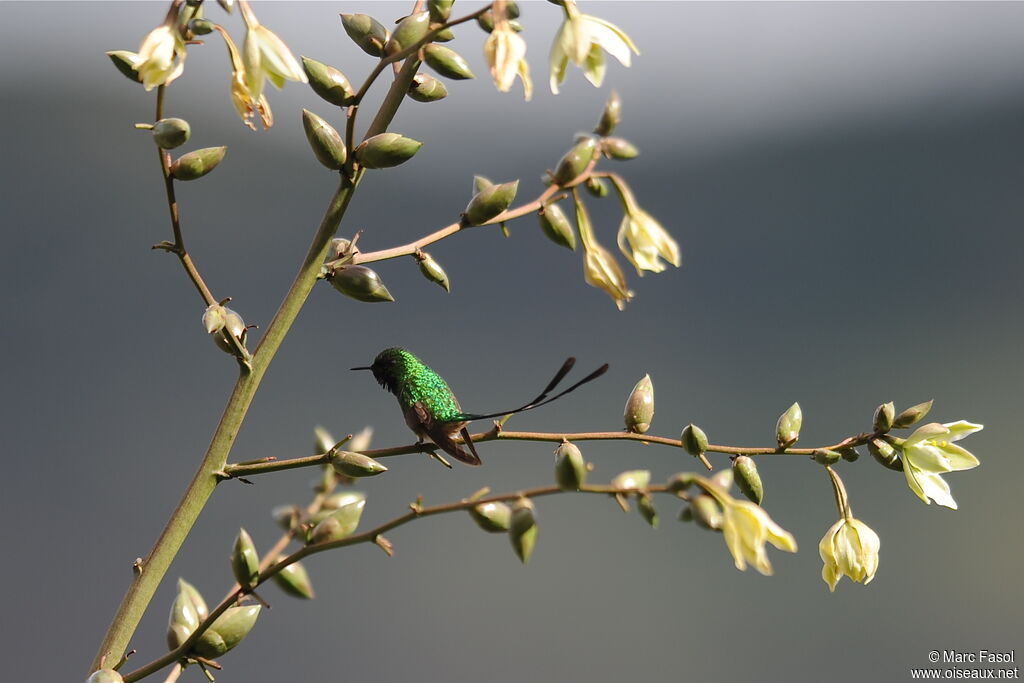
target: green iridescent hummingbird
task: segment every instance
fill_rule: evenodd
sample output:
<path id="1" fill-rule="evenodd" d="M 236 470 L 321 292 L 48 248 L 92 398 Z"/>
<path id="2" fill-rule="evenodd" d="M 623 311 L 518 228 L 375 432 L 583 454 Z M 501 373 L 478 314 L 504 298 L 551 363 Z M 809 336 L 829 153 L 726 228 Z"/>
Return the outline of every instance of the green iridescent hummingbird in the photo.
<path id="1" fill-rule="evenodd" d="M 407 425 L 421 441 L 428 438 L 441 449 L 453 457 L 469 465 L 480 465 L 481 461 L 466 426 L 469 421 L 504 416 L 532 409 L 555 400 L 605 373 L 609 366 L 605 364 L 583 379 L 552 397 L 547 397 L 574 366 L 575 358 L 569 357 L 539 396 L 520 407 L 510 410 L 484 414 L 464 413 L 453 392 L 443 378 L 412 353 L 402 348 L 389 348 L 378 353 L 371 366 L 356 367 L 351 370 L 371 370 L 378 383 L 397 398 Z M 462 448 L 453 438 L 459 433 L 469 450 Z"/>

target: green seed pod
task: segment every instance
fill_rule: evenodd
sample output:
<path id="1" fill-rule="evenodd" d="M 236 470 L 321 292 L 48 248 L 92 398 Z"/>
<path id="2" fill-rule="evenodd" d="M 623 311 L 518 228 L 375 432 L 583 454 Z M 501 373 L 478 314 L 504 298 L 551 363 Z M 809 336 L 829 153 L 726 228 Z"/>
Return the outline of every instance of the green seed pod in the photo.
<path id="1" fill-rule="evenodd" d="M 388 468 L 372 458 L 359 453 L 344 451 L 338 451 L 331 457 L 331 464 L 337 473 L 350 477 L 357 478 L 374 476 L 386 472 Z"/>
<path id="2" fill-rule="evenodd" d="M 286 594 L 297 598 L 312 599 L 315 595 L 307 571 L 300 562 L 294 562 L 272 576 L 274 581 Z M 276 561 L 281 561 L 283 556 Z"/>
<path id="3" fill-rule="evenodd" d="M 893 402 L 888 402 L 882 404 L 877 407 L 873 415 L 873 428 L 876 433 L 886 433 L 892 428 L 894 423 L 895 411 Z"/>
<path id="4" fill-rule="evenodd" d="M 918 404 L 904 410 L 893 419 L 892 424 L 892 428 L 906 428 L 916 423 L 925 417 L 932 408 L 933 400 Z"/>
<path id="5" fill-rule="evenodd" d="M 763 486 L 754 460 L 747 456 L 741 455 L 733 458 L 732 467 L 735 482 L 742 493 L 750 500 L 759 506 L 763 498 Z"/>
<path id="6" fill-rule="evenodd" d="M 563 440 L 555 452 L 555 479 L 560 488 L 567 491 L 576 491 L 585 483 L 587 475 L 587 467 L 581 452 L 577 446 L 567 440 Z"/>
<path id="7" fill-rule="evenodd" d="M 525 565 L 532 554 L 535 545 L 537 534 L 537 528 L 532 501 L 526 498 L 520 498 L 512 507 L 509 534 L 511 543 L 516 554 Z"/>
<path id="8" fill-rule="evenodd" d="M 421 102 L 433 102 L 445 98 L 448 94 L 447 89 L 443 82 L 428 74 L 422 73 L 418 73 L 414 77 L 406 94 L 412 99 Z"/>
<path id="9" fill-rule="evenodd" d="M 363 14 L 341 14 L 344 28 L 349 37 L 365 52 L 372 56 L 381 57 L 384 53 L 384 47 L 390 37 L 386 28 L 371 16 Z"/>
<path id="10" fill-rule="evenodd" d="M 637 157 L 639 153 L 638 149 L 631 143 L 626 140 L 621 138 L 608 137 L 601 140 L 601 149 L 605 156 L 610 159 L 627 160 Z"/>
<path id="11" fill-rule="evenodd" d="M 166 118 L 156 122 L 152 130 L 153 137 L 158 147 L 169 150 L 177 147 L 185 143 L 190 138 L 190 126 L 186 120 L 178 118 Z"/>
<path id="12" fill-rule="evenodd" d="M 517 2 L 514 0 L 508 0 L 505 4 L 505 10 L 507 19 L 514 19 L 520 17 L 520 9 Z"/>
<path id="13" fill-rule="evenodd" d="M 463 214 L 463 224 L 472 226 L 481 225 L 491 220 L 506 210 L 515 199 L 519 180 L 510 182 L 489 186 L 478 192 L 470 201 Z"/>
<path id="14" fill-rule="evenodd" d="M 359 491 L 347 490 L 330 496 L 321 504 L 321 509 L 329 512 L 340 509 L 345 506 L 353 503 L 364 502 L 366 499 L 366 493 Z"/>
<path id="15" fill-rule="evenodd" d="M 652 497 L 648 494 L 641 494 L 637 500 L 637 505 L 639 513 L 652 528 L 657 528 L 659 521 L 658 515 L 653 503 Z"/>
<path id="16" fill-rule="evenodd" d="M 176 596 L 171 608 L 168 621 L 168 626 L 172 627 L 176 625 L 180 626 L 187 631 L 186 636 L 191 634 L 202 620 L 198 615 L 195 605 L 191 597 L 180 589 L 180 582 L 179 584 L 179 591 Z"/>
<path id="17" fill-rule="evenodd" d="M 473 189 L 472 191 L 474 195 L 493 185 L 495 184 L 489 178 L 479 175 L 474 175 L 473 180 Z"/>
<path id="18" fill-rule="evenodd" d="M 179 594 L 183 594 L 186 599 L 190 601 L 197 620 L 200 622 L 206 619 L 209 615 L 209 611 L 206 603 L 199 591 L 191 584 L 183 579 L 179 578 L 177 583 Z"/>
<path id="19" fill-rule="evenodd" d="M 200 17 L 191 20 L 188 24 L 189 31 L 196 35 L 207 35 L 213 32 L 215 29 L 216 24 L 208 19 Z"/>
<path id="20" fill-rule="evenodd" d="M 476 20 L 479 27 L 484 31 L 488 33 L 492 32 L 494 28 L 494 15 L 492 10 L 489 9 L 477 16 Z"/>
<path id="21" fill-rule="evenodd" d="M 589 177 L 585 184 L 585 188 L 593 197 L 602 198 L 608 195 L 610 189 L 603 179 L 594 177 Z"/>
<path id="22" fill-rule="evenodd" d="M 427 64 L 441 75 L 454 80 L 471 79 L 475 77 L 466 60 L 459 54 L 450 48 L 433 44 L 428 44 L 423 49 L 424 60 Z"/>
<path id="23" fill-rule="evenodd" d="M 271 511 L 271 515 L 277 525 L 286 531 L 290 531 L 296 526 L 301 514 L 298 506 L 292 505 L 275 506 Z"/>
<path id="24" fill-rule="evenodd" d="M 355 91 L 346 76 L 338 69 L 313 59 L 302 56 L 303 69 L 307 76 L 311 87 L 317 95 L 326 101 L 337 106 L 348 106 L 354 98 Z"/>
<path id="25" fill-rule="evenodd" d="M 780 448 L 786 448 L 796 443 L 798 439 L 802 425 L 802 412 L 798 403 L 794 403 L 780 416 L 777 422 L 777 442 Z"/>
<path id="26" fill-rule="evenodd" d="M 129 79 L 138 83 L 142 83 L 142 79 L 133 65 L 139 60 L 137 54 L 133 52 L 123 50 L 107 51 L 107 55 L 118 70 L 120 72 Z"/>
<path id="27" fill-rule="evenodd" d="M 646 490 L 650 482 L 651 474 L 649 470 L 633 470 L 623 472 L 618 475 L 611 481 L 611 485 L 616 488 L 627 490 Z"/>
<path id="28" fill-rule="evenodd" d="M 261 605 L 246 605 L 227 608 L 200 637 L 194 645 L 192 652 L 201 657 L 211 659 L 222 655 L 236 646 L 245 638 L 255 625 L 261 609 Z"/>
<path id="29" fill-rule="evenodd" d="M 341 136 L 335 128 L 322 118 L 308 110 L 303 109 L 302 117 L 305 134 L 316 158 L 325 167 L 332 170 L 340 170 L 344 165 L 347 158 L 347 149 Z"/>
<path id="30" fill-rule="evenodd" d="M 688 522 L 693 521 L 694 517 L 693 509 L 690 504 L 685 504 L 680 510 L 677 516 L 677 519 L 682 522 Z"/>
<path id="31" fill-rule="evenodd" d="M 830 449 L 816 449 L 812 457 L 818 464 L 827 466 L 837 463 L 841 458 L 841 454 L 837 451 Z"/>
<path id="32" fill-rule="evenodd" d="M 544 234 L 554 243 L 574 251 L 576 247 L 576 235 L 568 218 L 556 202 L 542 207 L 538 212 L 540 226 Z"/>
<path id="33" fill-rule="evenodd" d="M 854 462 L 860 457 L 860 453 L 856 449 L 852 447 L 847 447 L 838 450 L 843 460 L 850 462 Z"/>
<path id="34" fill-rule="evenodd" d="M 446 273 L 433 257 L 425 252 L 418 252 L 413 256 L 417 261 L 420 271 L 428 280 L 437 284 L 442 287 L 445 291 L 450 292 L 450 282 Z"/>
<path id="35" fill-rule="evenodd" d="M 430 29 L 430 17 L 428 11 L 423 11 L 407 16 L 401 20 L 384 46 L 384 54 L 392 55 L 412 46 L 424 38 Z"/>
<path id="36" fill-rule="evenodd" d="M 245 529 L 241 528 L 235 540 L 230 558 L 232 571 L 237 582 L 245 590 L 250 590 L 256 585 L 259 574 L 259 557 L 252 539 Z"/>
<path id="37" fill-rule="evenodd" d="M 440 43 L 449 42 L 455 38 L 454 32 L 449 28 L 445 28 L 438 31 L 434 36 L 432 40 L 435 42 Z"/>
<path id="38" fill-rule="evenodd" d="M 704 430 L 693 424 L 689 424 L 681 431 L 680 440 L 684 449 L 691 455 L 698 458 L 706 452 L 708 445 L 708 440 Z"/>
<path id="39" fill-rule="evenodd" d="M 397 166 L 407 161 L 415 155 L 423 143 L 413 139 L 394 133 L 383 133 L 364 140 L 355 150 L 356 157 L 361 165 L 366 168 L 377 169 Z"/>
<path id="40" fill-rule="evenodd" d="M 315 544 L 336 541 L 348 537 L 357 529 L 365 504 L 365 500 L 360 500 L 343 506 L 332 512 L 313 528 L 309 536 L 309 544 Z"/>
<path id="41" fill-rule="evenodd" d="M 692 472 L 682 472 L 674 475 L 668 480 L 667 485 L 671 492 L 678 494 L 690 488 L 696 479 L 696 474 Z"/>
<path id="42" fill-rule="evenodd" d="M 621 120 L 621 100 L 617 93 L 613 91 L 610 96 L 605 106 L 600 119 L 594 130 L 595 134 L 602 137 L 606 137 L 612 135 L 615 129 Z"/>
<path id="43" fill-rule="evenodd" d="M 329 281 L 336 290 L 350 297 L 360 301 L 372 303 L 377 302 L 390 302 L 394 299 L 376 272 L 365 266 L 343 266 L 339 268 L 330 276 Z"/>
<path id="44" fill-rule="evenodd" d="M 654 390 L 649 374 L 646 374 L 634 387 L 626 402 L 623 416 L 627 432 L 642 434 L 648 432 L 654 413 Z"/>
<path id="45" fill-rule="evenodd" d="M 174 650 L 181 646 L 191 635 L 193 631 L 182 624 L 177 623 L 173 623 L 168 626 L 166 637 L 169 650 Z"/>
<path id="46" fill-rule="evenodd" d="M 116 670 L 104 668 L 93 672 L 88 678 L 86 683 L 123 683 L 123 678 Z"/>
<path id="47" fill-rule="evenodd" d="M 479 527 L 485 531 L 492 533 L 504 532 L 509 530 L 511 525 L 512 510 L 508 505 L 502 502 L 491 502 L 481 504 L 469 509 L 470 516 Z"/>
<path id="48" fill-rule="evenodd" d="M 710 530 L 721 530 L 724 519 L 723 513 L 719 504 L 712 496 L 705 494 L 701 494 L 694 497 L 690 505 L 693 518 L 700 526 Z"/>
<path id="49" fill-rule="evenodd" d="M 577 178 L 587 167 L 594 158 L 597 150 L 597 143 L 595 139 L 588 137 L 580 141 L 560 159 L 552 176 L 552 180 L 559 186 L 565 185 Z"/>
<path id="50" fill-rule="evenodd" d="M 227 146 L 200 149 L 184 154 L 171 164 L 171 175 L 175 178 L 182 181 L 191 181 L 202 177 L 211 172 L 223 159 L 226 153 Z"/>
<path id="51" fill-rule="evenodd" d="M 427 9 L 433 22 L 440 23 L 446 22 L 451 13 L 454 0 L 428 0 L 427 5 Z"/>
<path id="52" fill-rule="evenodd" d="M 880 464 L 892 470 L 902 472 L 904 469 L 903 464 L 898 451 L 895 447 L 884 439 L 880 438 L 876 438 L 868 441 L 867 446 L 870 453 L 875 459 Z"/>

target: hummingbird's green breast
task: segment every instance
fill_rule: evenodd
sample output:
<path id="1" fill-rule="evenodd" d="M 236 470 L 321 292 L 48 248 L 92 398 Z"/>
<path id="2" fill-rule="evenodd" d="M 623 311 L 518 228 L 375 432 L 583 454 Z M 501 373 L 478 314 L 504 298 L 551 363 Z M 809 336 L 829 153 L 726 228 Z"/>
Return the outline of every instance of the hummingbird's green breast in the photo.
<path id="1" fill-rule="evenodd" d="M 425 407 L 434 421 L 444 423 L 449 422 L 454 423 L 463 422 L 462 412 L 458 402 L 450 388 L 443 378 L 412 353 L 403 349 L 387 349 L 378 356 L 375 365 L 379 363 L 382 368 L 382 383 L 395 394 L 403 412 L 418 403 Z"/>

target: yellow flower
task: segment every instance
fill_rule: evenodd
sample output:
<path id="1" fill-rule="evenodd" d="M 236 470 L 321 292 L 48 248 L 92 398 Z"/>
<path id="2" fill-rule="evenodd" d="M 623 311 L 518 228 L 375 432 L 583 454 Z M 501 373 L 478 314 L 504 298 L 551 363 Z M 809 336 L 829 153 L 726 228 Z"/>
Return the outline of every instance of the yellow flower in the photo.
<path id="1" fill-rule="evenodd" d="M 584 262 L 585 281 L 592 286 L 602 289 L 612 297 L 618 309 L 623 310 L 626 304 L 635 294 L 628 288 L 624 275 L 618 264 L 608 251 L 592 240 L 590 244 L 584 244 L 585 257 Z"/>
<path id="2" fill-rule="evenodd" d="M 907 482 L 912 491 L 926 503 L 934 502 L 952 509 L 957 509 L 957 505 L 950 493 L 949 485 L 942 478 L 941 473 L 970 469 L 981 464 L 973 454 L 952 443 L 982 429 L 982 425 L 961 421 L 946 424 L 932 423 L 924 425 L 911 434 L 902 444 L 903 467 Z"/>
<path id="3" fill-rule="evenodd" d="M 497 23 L 484 44 L 485 57 L 489 65 L 491 74 L 497 89 L 501 92 L 509 92 L 517 76 L 521 79 L 524 89 L 524 97 L 527 101 L 531 100 L 533 87 L 528 64 L 525 59 L 526 43 L 511 27 L 508 21 L 504 19 Z"/>
<path id="4" fill-rule="evenodd" d="M 243 1 L 239 3 L 247 29 L 246 36 L 243 47 L 243 58 L 246 83 L 253 98 L 257 99 L 262 95 L 264 76 L 268 79 L 279 89 L 283 87 L 285 80 L 289 80 L 306 83 L 308 80 L 302 68 L 288 47 L 276 34 L 259 23 L 248 3 Z"/>
<path id="5" fill-rule="evenodd" d="M 237 48 L 230 36 L 220 25 L 214 25 L 215 30 L 219 32 L 225 41 L 232 67 L 232 72 L 230 93 L 232 102 L 244 124 L 252 130 L 256 129 L 252 119 L 258 113 L 265 129 L 273 126 L 273 115 L 265 95 L 261 93 L 254 97 L 248 85 L 245 67 Z"/>
<path id="6" fill-rule="evenodd" d="M 823 561 L 822 578 L 829 586 L 830 591 L 834 591 L 839 580 L 844 575 L 856 582 L 867 584 L 873 579 L 878 567 L 880 542 L 878 535 L 869 527 L 861 521 L 851 517 L 844 517 L 837 521 L 824 535 L 819 544 L 819 553 Z"/>
<path id="7" fill-rule="evenodd" d="M 133 65 L 142 80 L 145 90 L 149 91 L 158 86 L 169 84 L 183 72 L 186 54 L 184 41 L 174 24 L 173 16 L 164 24 L 152 30 L 144 39 L 136 57 L 137 61 Z"/>
<path id="8" fill-rule="evenodd" d="M 645 211 L 635 207 L 628 207 L 620 225 L 617 240 L 620 250 L 635 267 L 639 275 L 643 275 L 643 270 L 658 272 L 665 270 L 665 264 L 659 259 L 663 258 L 676 267 L 680 266 L 680 254 L 678 244 L 656 219 Z"/>
<path id="9" fill-rule="evenodd" d="M 595 86 L 601 86 L 606 68 L 602 49 L 610 54 L 626 67 L 630 66 L 631 60 L 630 51 L 639 54 L 638 50 L 627 34 L 613 24 L 597 17 L 581 13 L 575 6 L 575 0 L 564 0 L 565 19 L 556 36 L 551 49 L 549 61 L 550 71 L 550 86 L 553 93 L 557 94 L 559 85 L 564 79 L 566 67 L 569 61 L 583 68 L 586 78 Z"/>
<path id="10" fill-rule="evenodd" d="M 748 562 L 763 575 L 771 575 L 773 571 L 766 552 L 766 543 L 770 543 L 779 549 L 795 553 L 797 546 L 794 537 L 774 522 L 763 508 L 749 501 L 737 500 L 726 494 L 715 495 L 723 507 L 724 516 L 722 530 L 728 548 L 734 559 L 737 569 L 745 570 Z"/>

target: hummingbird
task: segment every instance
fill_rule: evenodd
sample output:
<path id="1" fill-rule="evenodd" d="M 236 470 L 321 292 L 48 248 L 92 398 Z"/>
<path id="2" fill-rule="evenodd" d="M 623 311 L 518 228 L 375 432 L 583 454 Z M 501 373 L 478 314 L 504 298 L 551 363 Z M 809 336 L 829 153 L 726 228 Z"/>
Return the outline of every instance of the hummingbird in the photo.
<path id="1" fill-rule="evenodd" d="M 515 409 L 485 414 L 478 414 L 463 412 L 457 399 L 444 379 L 412 353 L 402 348 L 393 347 L 381 351 L 370 366 L 355 367 L 350 370 L 371 370 L 378 383 L 397 398 L 407 425 L 417 436 L 420 442 L 428 438 L 446 453 L 468 465 L 480 465 L 481 461 L 466 426 L 470 421 L 503 416 L 526 411 L 555 400 L 605 373 L 609 366 L 605 364 L 583 379 L 552 397 L 547 397 L 574 366 L 575 358 L 569 357 L 541 393 L 531 401 Z M 469 450 L 463 448 L 452 438 L 458 433 Z"/>

